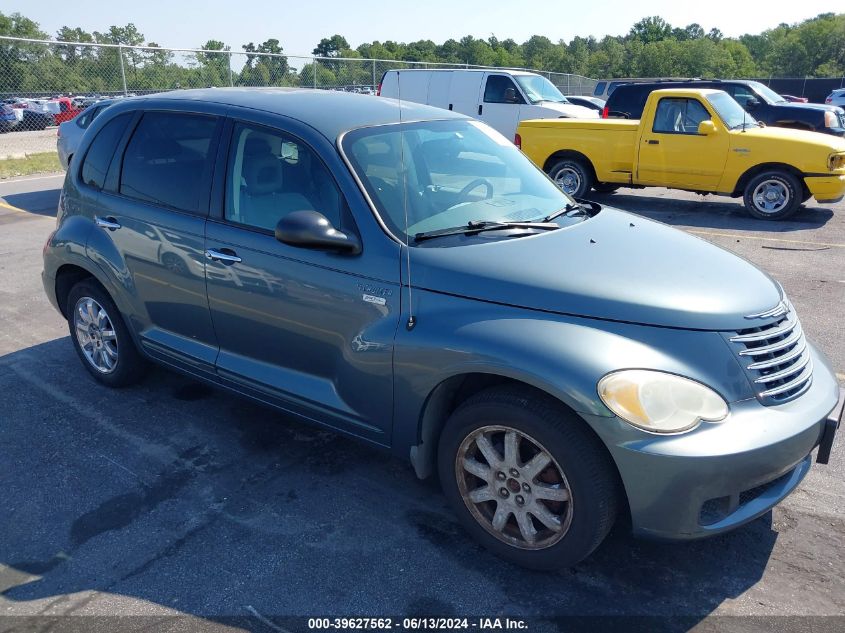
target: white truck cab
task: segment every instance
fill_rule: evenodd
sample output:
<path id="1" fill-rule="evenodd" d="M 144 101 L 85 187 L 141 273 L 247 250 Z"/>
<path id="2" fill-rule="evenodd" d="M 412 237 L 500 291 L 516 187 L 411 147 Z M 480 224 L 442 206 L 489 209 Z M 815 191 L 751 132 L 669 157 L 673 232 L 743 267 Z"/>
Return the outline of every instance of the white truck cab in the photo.
<path id="1" fill-rule="evenodd" d="M 512 140 L 520 121 L 528 119 L 559 118 L 598 118 L 598 112 L 584 107 L 571 104 L 549 80 L 539 74 L 522 71 L 471 69 L 415 70 L 389 70 L 383 75 L 379 90 L 379 95 L 433 106 L 455 111 L 481 120 Z"/>

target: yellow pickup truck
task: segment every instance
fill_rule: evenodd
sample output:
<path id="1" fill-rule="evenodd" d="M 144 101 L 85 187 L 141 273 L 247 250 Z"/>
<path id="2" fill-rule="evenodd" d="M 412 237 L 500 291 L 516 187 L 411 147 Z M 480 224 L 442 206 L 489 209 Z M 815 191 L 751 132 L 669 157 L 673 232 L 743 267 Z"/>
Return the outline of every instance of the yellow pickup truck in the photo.
<path id="1" fill-rule="evenodd" d="M 585 120 L 564 119 L 526 120 L 519 124 L 516 141 L 526 155 L 546 172 L 565 192 L 581 198 L 592 188 L 600 192 L 610 192 L 621 186 L 657 186 L 743 198 L 746 209 L 754 218 L 781 219 L 793 214 L 802 203 L 812 197 L 821 203 L 835 203 L 845 196 L 845 140 L 820 133 L 769 127 L 759 123 L 725 92 L 718 90 L 690 89 L 665 89 L 651 92 L 640 121 L 607 119 Z"/>

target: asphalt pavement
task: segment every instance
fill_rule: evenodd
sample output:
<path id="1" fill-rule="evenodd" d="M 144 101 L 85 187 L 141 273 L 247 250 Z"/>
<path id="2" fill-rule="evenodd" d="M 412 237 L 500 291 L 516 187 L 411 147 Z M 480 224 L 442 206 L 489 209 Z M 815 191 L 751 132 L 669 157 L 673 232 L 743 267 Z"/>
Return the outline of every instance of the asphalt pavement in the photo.
<path id="1" fill-rule="evenodd" d="M 307 427 L 269 410 L 163 370 L 155 370 L 142 385 L 119 391 L 104 389 L 87 376 L 71 348 L 66 325 L 46 301 L 40 281 L 41 247 L 52 226 L 62 175 L 0 181 L 0 507 L 0 616 L 0 624 L 67 631 L 68 621 L 49 617 L 73 614 L 85 631 L 108 631 L 120 624 L 146 630 L 305 630 L 305 624 L 288 616 L 506 616 L 530 618 L 531 630 L 567 630 L 556 618 L 566 616 L 644 616 L 646 629 L 679 628 L 770 630 L 772 621 L 748 616 L 841 616 L 812 621 L 777 620 L 779 626 L 835 630 L 845 628 L 845 433 L 839 433 L 830 465 L 815 465 L 798 490 L 767 515 L 728 535 L 694 543 L 670 544 L 632 540 L 620 526 L 590 558 L 572 569 L 550 574 L 530 572 L 503 563 L 473 543 L 457 524 L 435 482 L 418 482 L 408 463 L 342 437 Z M 661 190 L 623 190 L 600 201 L 678 226 L 747 258 L 782 282 L 810 336 L 820 345 L 845 383 L 845 205 L 810 205 L 790 221 L 765 223 L 745 217 L 737 201 Z"/>

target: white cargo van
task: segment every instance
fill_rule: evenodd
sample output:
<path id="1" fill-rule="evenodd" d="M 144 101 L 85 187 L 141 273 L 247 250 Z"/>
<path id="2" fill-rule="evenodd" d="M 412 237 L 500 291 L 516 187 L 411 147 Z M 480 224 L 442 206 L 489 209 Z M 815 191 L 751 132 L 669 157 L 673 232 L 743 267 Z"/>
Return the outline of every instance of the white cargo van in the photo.
<path id="1" fill-rule="evenodd" d="M 518 71 L 461 69 L 449 70 L 390 70 L 383 75 L 379 95 L 440 107 L 472 116 L 486 123 L 510 139 L 514 138 L 519 121 L 529 119 L 556 118 L 599 118 L 596 111 L 569 103 L 559 90 L 547 78 L 534 73 Z"/>

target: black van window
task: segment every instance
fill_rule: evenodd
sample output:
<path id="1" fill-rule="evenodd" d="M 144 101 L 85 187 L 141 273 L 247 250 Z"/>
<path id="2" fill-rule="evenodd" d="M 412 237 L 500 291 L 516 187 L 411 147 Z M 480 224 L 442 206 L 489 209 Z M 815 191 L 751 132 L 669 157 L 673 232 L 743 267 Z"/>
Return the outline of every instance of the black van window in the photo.
<path id="1" fill-rule="evenodd" d="M 501 75 L 491 75 L 487 77 L 484 95 L 484 103 L 523 103 L 524 102 L 513 81 L 509 77 Z"/>
<path id="2" fill-rule="evenodd" d="M 134 132 L 125 151 L 120 178 L 119 192 L 125 196 L 189 212 L 197 212 L 203 175 L 212 158 L 209 154 L 217 125 L 217 117 L 203 115 L 167 112 L 146 112 Z"/>
<path id="3" fill-rule="evenodd" d="M 115 149 L 123 134 L 127 124 L 131 117 L 132 113 L 126 113 L 118 116 L 107 123 L 97 134 L 90 146 L 81 167 L 81 177 L 84 184 L 97 188 L 102 189 Z"/>
<path id="4" fill-rule="evenodd" d="M 607 82 L 601 81 L 597 83 L 593 93 L 594 96 L 601 97 L 604 95 L 604 91 L 607 84 Z"/>

